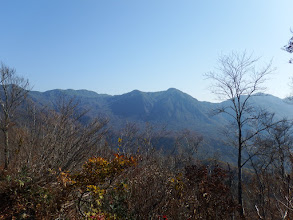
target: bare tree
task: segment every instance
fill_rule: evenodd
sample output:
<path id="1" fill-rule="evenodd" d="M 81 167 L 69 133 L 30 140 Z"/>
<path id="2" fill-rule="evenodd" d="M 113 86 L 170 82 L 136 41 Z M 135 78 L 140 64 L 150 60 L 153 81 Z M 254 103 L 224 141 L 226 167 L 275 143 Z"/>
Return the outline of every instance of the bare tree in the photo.
<path id="1" fill-rule="evenodd" d="M 243 154 L 244 150 L 249 151 L 248 143 L 261 132 L 270 126 L 272 119 L 272 115 L 264 111 L 260 111 L 251 105 L 249 101 L 256 94 L 264 90 L 263 84 L 266 80 L 266 76 L 272 72 L 271 63 L 258 70 L 257 69 L 256 65 L 259 58 L 254 58 L 245 52 L 243 53 L 232 53 L 228 55 L 224 55 L 219 58 L 219 64 L 217 70 L 206 74 L 207 78 L 212 79 L 214 83 L 211 88 L 212 92 L 217 95 L 222 99 L 228 99 L 229 103 L 228 105 L 224 105 L 215 110 L 216 114 L 224 113 L 230 116 L 235 126 L 236 136 L 235 144 L 237 148 L 237 153 L 238 161 L 237 165 L 238 175 L 238 202 L 240 207 L 239 212 L 240 216 L 244 217 L 242 189 L 242 168 L 250 158 L 243 158 Z M 261 119 L 267 119 L 265 120 L 259 120 Z"/>
<path id="2" fill-rule="evenodd" d="M 104 145 L 104 139 L 105 135 L 108 131 L 107 125 L 108 123 L 108 119 L 97 117 L 85 126 L 80 121 L 80 119 L 87 111 L 78 112 L 78 104 L 80 104 L 73 99 L 66 100 L 63 96 L 56 110 L 48 109 L 42 109 L 35 107 L 33 102 L 29 107 L 28 115 L 31 119 L 26 128 L 22 128 L 22 134 L 20 137 L 23 143 L 22 149 L 20 149 L 21 165 L 29 166 L 32 172 L 46 173 L 44 172 L 49 169 L 58 170 L 59 167 L 63 170 L 71 170 L 77 167 L 90 155 L 96 154 Z"/>
<path id="3" fill-rule="evenodd" d="M 174 160 L 174 166 L 175 170 L 179 168 L 181 168 L 185 166 L 190 166 L 190 165 L 195 163 L 196 159 L 196 155 L 201 144 L 203 140 L 203 137 L 197 133 L 186 129 L 175 133 L 174 136 L 174 144 L 173 148 L 170 153 L 170 160 Z"/>
<path id="4" fill-rule="evenodd" d="M 8 167 L 10 157 L 9 138 L 9 131 L 11 127 L 15 124 L 17 116 L 17 111 L 18 109 L 25 99 L 29 90 L 29 84 L 28 80 L 18 76 L 15 69 L 9 67 L 2 63 L 1 62 L 0 73 L 0 128 L 4 135 L 4 169 L 6 170 Z"/>
<path id="5" fill-rule="evenodd" d="M 279 123 L 271 127 L 267 130 L 268 134 L 256 139 L 255 145 L 262 150 L 255 160 L 251 160 L 251 166 L 255 172 L 255 175 L 253 185 L 254 190 L 250 193 L 250 198 L 254 198 L 254 202 L 258 215 L 262 219 L 276 219 L 281 214 L 283 220 L 287 214 L 288 217 L 292 216 L 292 210 L 288 208 L 289 205 L 284 206 L 280 204 L 286 204 L 286 199 L 291 197 L 290 193 L 292 189 L 291 184 L 292 182 L 289 174 L 291 166 L 292 138 L 292 121 L 284 120 Z"/>

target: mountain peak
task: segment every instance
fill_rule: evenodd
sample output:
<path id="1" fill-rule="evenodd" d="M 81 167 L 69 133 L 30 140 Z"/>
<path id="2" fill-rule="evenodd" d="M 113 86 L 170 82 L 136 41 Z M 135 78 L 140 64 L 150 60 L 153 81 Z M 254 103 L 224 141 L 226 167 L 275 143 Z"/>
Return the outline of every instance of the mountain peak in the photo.
<path id="1" fill-rule="evenodd" d="M 138 94 L 143 92 L 141 91 L 136 89 L 130 92 L 128 93 Z"/>
<path id="2" fill-rule="evenodd" d="M 175 88 L 170 88 L 166 91 L 169 92 L 178 92 L 182 93 L 183 92 Z"/>

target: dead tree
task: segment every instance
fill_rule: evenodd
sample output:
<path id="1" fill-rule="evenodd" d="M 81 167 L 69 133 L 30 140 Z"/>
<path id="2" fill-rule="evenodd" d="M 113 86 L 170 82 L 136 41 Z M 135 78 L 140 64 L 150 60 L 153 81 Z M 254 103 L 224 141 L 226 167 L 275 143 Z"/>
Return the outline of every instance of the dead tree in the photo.
<path id="1" fill-rule="evenodd" d="M 237 53 L 232 53 L 229 55 L 220 56 L 217 70 L 206 74 L 207 78 L 211 79 L 214 83 L 211 88 L 213 93 L 219 96 L 220 99 L 228 100 L 228 104 L 215 109 L 215 114 L 219 114 L 224 113 L 230 117 L 235 128 L 231 133 L 235 132 L 235 144 L 238 154 L 237 153 L 238 187 L 238 193 L 239 213 L 241 217 L 244 217 L 242 181 L 242 168 L 250 158 L 243 158 L 244 151 L 249 151 L 249 142 L 261 132 L 268 128 L 271 124 L 273 115 L 258 109 L 251 105 L 250 101 L 253 96 L 264 90 L 263 84 L 266 80 L 266 76 L 272 72 L 271 63 L 258 70 L 255 65 L 259 59 L 253 57 L 245 52 L 241 54 Z"/>
<path id="2" fill-rule="evenodd" d="M 8 168 L 10 156 L 9 136 L 9 132 L 12 126 L 15 124 L 17 116 L 17 111 L 18 109 L 25 99 L 28 93 L 29 89 L 29 84 L 28 80 L 18 76 L 15 69 L 9 67 L 2 63 L 0 69 L 0 128 L 3 133 L 4 137 L 4 167 L 5 171 Z"/>

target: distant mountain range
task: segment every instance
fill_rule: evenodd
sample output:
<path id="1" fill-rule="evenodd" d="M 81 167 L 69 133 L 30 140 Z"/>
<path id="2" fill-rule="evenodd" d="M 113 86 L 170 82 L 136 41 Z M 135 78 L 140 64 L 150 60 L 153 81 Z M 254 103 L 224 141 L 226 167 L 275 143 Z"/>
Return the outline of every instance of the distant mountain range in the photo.
<path id="1" fill-rule="evenodd" d="M 212 110 L 220 106 L 229 104 L 229 100 L 221 103 L 202 102 L 183 92 L 173 88 L 159 92 L 142 92 L 137 90 L 121 95 L 114 95 L 98 94 L 92 91 L 84 90 L 59 90 L 59 89 L 42 92 L 32 91 L 29 93 L 32 100 L 37 103 L 44 106 L 54 106 L 62 97 L 68 99 L 75 98 L 79 103 L 79 109 L 90 109 L 84 119 L 85 122 L 90 120 L 96 116 L 103 116 L 110 119 L 110 124 L 115 128 L 119 129 L 127 122 L 134 122 L 139 125 L 148 122 L 155 125 L 165 126 L 170 130 L 177 130 L 188 129 L 193 130 L 200 134 L 207 140 L 211 140 L 214 146 L 212 151 L 222 151 L 224 147 L 220 140 L 221 138 L 219 132 L 223 127 L 228 125 L 229 119 L 226 115 L 220 115 L 212 116 Z M 277 118 L 288 118 L 293 119 L 293 104 L 285 100 L 266 94 L 260 94 L 251 98 L 251 104 L 256 105 L 271 112 L 276 113 Z M 228 149 L 226 145 L 225 151 Z"/>
<path id="2" fill-rule="evenodd" d="M 154 124 L 166 125 L 167 128 L 171 130 L 191 129 L 202 133 L 209 132 L 213 127 L 217 127 L 222 124 L 226 119 L 221 116 L 211 116 L 211 111 L 217 104 L 206 102 L 201 102 L 187 94 L 173 88 L 166 91 L 156 92 L 143 92 L 136 90 L 125 94 L 112 96 L 104 94 L 98 94 L 94 92 L 85 90 L 53 90 L 42 92 L 31 91 L 30 96 L 32 100 L 44 106 L 54 106 L 62 98 L 71 99 L 73 98 L 79 102 L 79 107 L 83 109 L 88 109 L 90 110 L 86 117 L 91 118 L 100 115 L 107 117 L 111 120 L 113 125 L 119 127 L 126 122 L 135 122 L 139 124 L 147 122 Z"/>

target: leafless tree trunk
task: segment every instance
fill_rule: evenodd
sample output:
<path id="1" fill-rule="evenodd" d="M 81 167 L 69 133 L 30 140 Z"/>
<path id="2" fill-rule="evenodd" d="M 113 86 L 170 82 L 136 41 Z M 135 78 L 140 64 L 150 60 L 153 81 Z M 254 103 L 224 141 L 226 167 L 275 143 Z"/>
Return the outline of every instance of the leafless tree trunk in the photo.
<path id="1" fill-rule="evenodd" d="M 292 135 L 291 131 L 293 125 L 291 121 L 284 120 L 267 130 L 268 135 L 258 139 L 255 143 L 255 146 L 262 149 L 262 153 L 258 156 L 256 160 L 251 160 L 252 167 L 255 171 L 255 176 L 258 184 L 254 184 L 260 197 L 254 201 L 259 208 L 261 215 L 265 220 L 275 206 L 276 206 L 282 216 L 288 215 L 289 217 L 292 216 L 292 209 L 286 209 L 289 205 L 284 206 L 280 204 L 286 204 L 287 198 L 290 198 L 291 184 L 291 180 L 288 174 L 291 163 L 290 159 L 292 150 Z M 271 188 L 272 193 L 267 195 L 265 192 L 270 190 L 268 189 Z M 268 201 L 272 199 L 274 201 L 272 206 Z M 273 193 L 275 197 L 271 197 Z"/>
<path id="2" fill-rule="evenodd" d="M 248 149 L 249 142 L 261 132 L 271 125 L 272 116 L 266 112 L 260 111 L 251 105 L 250 105 L 249 100 L 256 94 L 264 90 L 263 84 L 266 80 L 266 76 L 272 72 L 271 63 L 257 71 L 256 64 L 259 59 L 255 58 L 245 52 L 241 54 L 237 53 L 233 53 L 229 55 L 224 55 L 219 58 L 219 65 L 216 71 L 207 73 L 206 77 L 214 81 L 211 89 L 214 94 L 218 95 L 220 99 L 229 100 L 230 104 L 220 107 L 214 111 L 216 115 L 222 113 L 229 115 L 236 126 L 236 134 L 237 138 L 236 145 L 238 152 L 237 164 L 238 176 L 238 202 L 240 207 L 239 212 L 241 218 L 244 218 L 243 198 L 242 179 L 242 168 L 248 160 L 243 158 L 243 151 Z M 257 124 L 257 127 L 252 129 L 252 124 Z M 266 121 L 260 122 L 263 118 Z"/>
<path id="3" fill-rule="evenodd" d="M 13 126 L 17 117 L 17 109 L 22 103 L 25 99 L 29 90 L 29 81 L 21 77 L 17 76 L 15 69 L 10 68 L 2 63 L 0 69 L 0 128 L 4 135 L 4 169 L 6 170 L 8 167 L 10 158 L 9 133 L 10 128 Z"/>
<path id="4" fill-rule="evenodd" d="M 82 117 L 84 112 L 78 113 L 78 103 L 71 99 L 67 101 L 64 97 L 64 100 L 60 102 L 57 110 L 38 110 L 36 107 L 37 115 L 37 119 L 31 121 L 30 130 L 30 134 L 28 134 L 28 148 L 26 151 L 26 163 L 34 167 L 36 172 L 51 169 L 58 170 L 59 167 L 63 170 L 69 170 L 83 163 L 84 161 L 89 155 L 97 153 L 99 149 L 99 145 L 103 143 L 103 139 L 108 130 L 107 127 L 108 119 L 100 118 L 93 119 L 89 124 L 84 125 L 79 122 L 80 117 Z M 30 117 L 34 118 L 35 111 L 32 109 Z"/>

